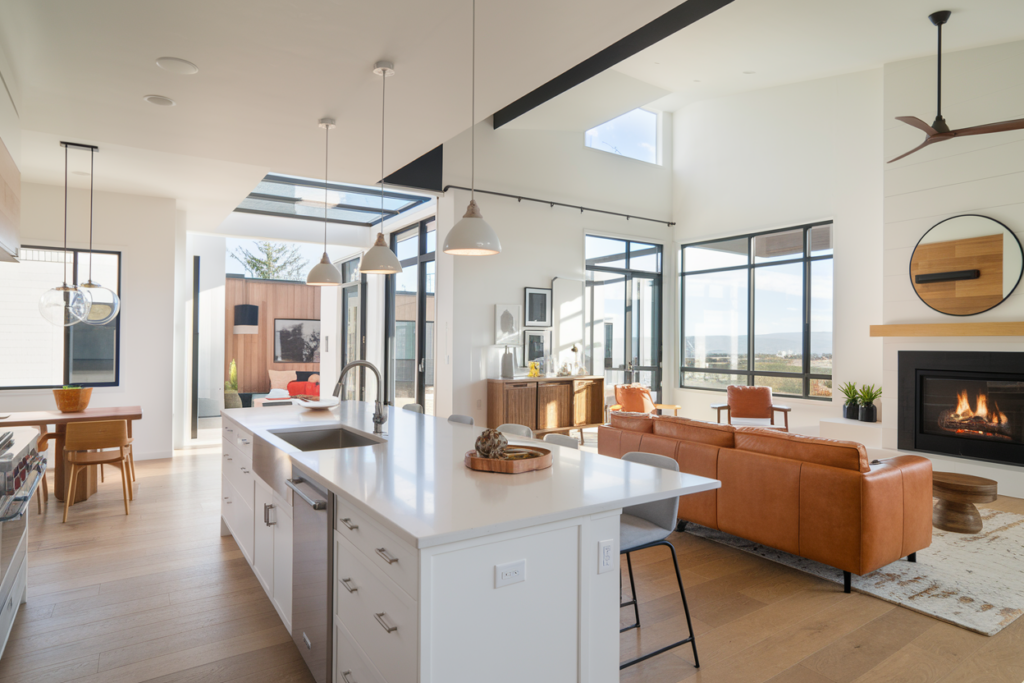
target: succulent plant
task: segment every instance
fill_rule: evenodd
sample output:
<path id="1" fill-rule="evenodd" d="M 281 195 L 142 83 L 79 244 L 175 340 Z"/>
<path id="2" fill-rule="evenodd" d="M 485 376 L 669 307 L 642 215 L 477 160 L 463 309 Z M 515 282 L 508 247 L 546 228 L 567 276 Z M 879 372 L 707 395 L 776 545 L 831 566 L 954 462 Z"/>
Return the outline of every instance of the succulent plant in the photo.
<path id="1" fill-rule="evenodd" d="M 880 386 L 876 388 L 873 384 L 871 385 L 862 385 L 859 391 L 859 396 L 861 404 L 867 406 L 873 405 L 874 401 L 878 399 L 882 394 L 882 389 Z"/>
<path id="2" fill-rule="evenodd" d="M 840 392 L 845 396 L 845 405 L 857 405 L 860 401 L 860 395 L 859 390 L 856 384 L 848 381 L 839 387 Z"/>

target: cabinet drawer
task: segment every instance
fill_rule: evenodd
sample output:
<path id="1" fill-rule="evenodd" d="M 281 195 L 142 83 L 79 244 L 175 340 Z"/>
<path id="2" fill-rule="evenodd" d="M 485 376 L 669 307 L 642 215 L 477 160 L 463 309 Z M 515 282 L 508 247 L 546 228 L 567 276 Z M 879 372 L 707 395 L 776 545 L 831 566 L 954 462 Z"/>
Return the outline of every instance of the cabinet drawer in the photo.
<path id="1" fill-rule="evenodd" d="M 222 509 L 224 513 L 224 517 L 235 540 L 246 559 L 251 565 L 253 561 L 254 539 L 254 517 L 253 508 L 247 504 L 244 498 L 229 480 L 222 483 L 223 492 Z"/>
<path id="2" fill-rule="evenodd" d="M 335 618 L 335 637 L 336 641 L 335 658 L 336 672 L 335 683 L 384 683 L 351 636 L 342 624 Z"/>
<path id="3" fill-rule="evenodd" d="M 237 449 L 230 446 L 223 448 L 222 463 L 222 478 L 231 483 L 250 508 L 254 508 L 255 504 L 254 497 L 254 487 L 255 477 L 251 469 L 251 459 L 239 453 Z"/>
<path id="4" fill-rule="evenodd" d="M 418 552 L 414 547 L 398 539 L 391 533 L 359 512 L 352 504 L 337 496 L 336 501 L 337 514 L 336 529 L 347 539 L 390 579 L 415 600 L 418 596 Z"/>
<path id="5" fill-rule="evenodd" d="M 243 453 L 251 458 L 253 437 L 252 433 L 225 419 L 222 429 L 223 439 L 239 449 Z"/>
<path id="6" fill-rule="evenodd" d="M 340 534 L 335 533 L 336 616 L 388 683 L 404 683 L 417 680 L 416 671 L 418 616 L 416 603 L 399 590 L 394 590 L 375 565 Z"/>

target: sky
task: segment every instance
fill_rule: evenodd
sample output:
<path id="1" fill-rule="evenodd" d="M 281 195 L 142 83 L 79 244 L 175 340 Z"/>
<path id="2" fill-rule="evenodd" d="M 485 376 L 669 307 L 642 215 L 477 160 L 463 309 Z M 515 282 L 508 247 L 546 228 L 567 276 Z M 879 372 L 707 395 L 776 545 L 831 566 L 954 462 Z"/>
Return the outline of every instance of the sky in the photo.
<path id="1" fill-rule="evenodd" d="M 598 126 L 586 132 L 586 143 L 589 147 L 641 160 L 650 163 L 657 163 L 657 114 L 643 109 L 637 109 Z"/>

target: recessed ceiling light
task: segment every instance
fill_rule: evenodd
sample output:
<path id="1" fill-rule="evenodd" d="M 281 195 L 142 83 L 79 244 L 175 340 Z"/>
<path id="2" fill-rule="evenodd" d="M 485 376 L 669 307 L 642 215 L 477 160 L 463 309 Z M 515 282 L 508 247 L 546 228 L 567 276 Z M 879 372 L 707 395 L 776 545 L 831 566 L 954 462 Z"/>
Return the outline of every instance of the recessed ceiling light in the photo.
<path id="1" fill-rule="evenodd" d="M 194 64 L 186 60 L 174 57 L 161 57 L 156 60 L 156 64 L 163 69 L 176 74 L 183 75 L 192 75 L 198 72 L 198 67 Z"/>
<path id="2" fill-rule="evenodd" d="M 77 171 L 72 171 L 72 175 L 73 174 L 84 176 L 89 176 L 90 174 L 89 172 L 81 171 L 75 170 Z"/>
<path id="3" fill-rule="evenodd" d="M 743 73 L 747 75 L 751 75 L 756 73 L 753 71 L 744 71 Z"/>
<path id="4" fill-rule="evenodd" d="M 151 94 L 144 97 L 144 100 L 154 105 L 167 107 L 176 105 L 175 101 L 165 96 Z"/>
<path id="5" fill-rule="evenodd" d="M 698 79 L 694 79 L 695 80 L 693 82 L 697 83 L 702 82 Z"/>

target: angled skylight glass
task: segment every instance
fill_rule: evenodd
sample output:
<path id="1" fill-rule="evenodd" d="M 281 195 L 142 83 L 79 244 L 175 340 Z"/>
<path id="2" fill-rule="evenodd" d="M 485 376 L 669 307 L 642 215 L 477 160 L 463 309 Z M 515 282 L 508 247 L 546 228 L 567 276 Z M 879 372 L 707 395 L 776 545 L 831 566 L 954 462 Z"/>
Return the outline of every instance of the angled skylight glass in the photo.
<path id="1" fill-rule="evenodd" d="M 266 176 L 235 210 L 239 212 L 281 216 L 320 221 L 324 220 L 325 194 L 324 181 L 298 177 L 272 174 Z M 377 225 L 381 219 L 381 188 L 337 183 L 327 183 L 327 222 L 367 226 Z M 389 190 L 384 191 L 384 215 L 387 219 L 417 207 L 428 201 L 430 197 Z"/>
<path id="2" fill-rule="evenodd" d="M 638 108 L 589 130 L 585 133 L 585 143 L 588 147 L 650 163 L 657 163 L 657 139 L 658 115 L 654 112 Z"/>

